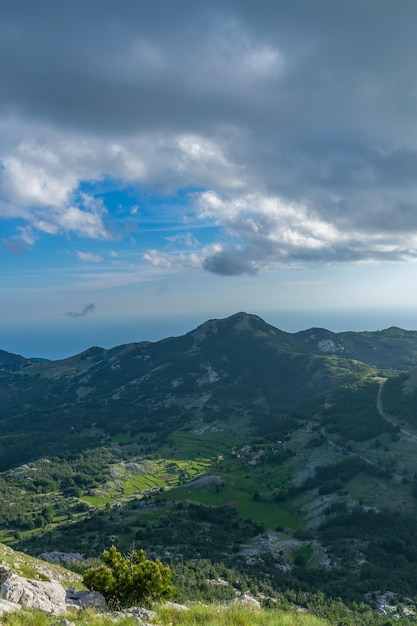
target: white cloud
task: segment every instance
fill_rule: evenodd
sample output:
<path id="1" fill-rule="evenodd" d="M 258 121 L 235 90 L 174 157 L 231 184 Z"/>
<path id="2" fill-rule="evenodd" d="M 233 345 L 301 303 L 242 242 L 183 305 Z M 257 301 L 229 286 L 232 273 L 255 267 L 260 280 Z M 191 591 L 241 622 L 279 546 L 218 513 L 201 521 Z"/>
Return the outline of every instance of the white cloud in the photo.
<path id="1" fill-rule="evenodd" d="M 174 235 L 165 237 L 165 240 L 173 244 L 182 244 L 188 247 L 195 247 L 199 245 L 199 243 L 195 236 L 189 232 L 187 233 L 181 233 Z"/>
<path id="2" fill-rule="evenodd" d="M 203 269 L 213 273 L 228 275 L 241 274 L 256 274 L 259 270 L 300 265 L 310 262 L 331 263 L 343 261 L 356 262 L 386 260 L 388 254 L 392 260 L 403 260 L 414 258 L 417 253 L 417 237 L 400 233 L 396 235 L 366 232 L 350 228 L 341 229 L 317 215 L 315 211 L 307 205 L 285 201 L 280 197 L 254 193 L 231 197 L 221 196 L 213 191 L 193 193 L 196 217 L 206 223 L 211 221 L 223 231 L 222 240 L 203 246 L 195 239 L 181 235 L 164 238 L 171 244 L 164 250 L 150 250 L 144 256 L 144 260 L 159 268 L 171 269 L 176 268 Z M 175 245 L 189 246 L 190 250 L 175 247 Z"/>
<path id="3" fill-rule="evenodd" d="M 13 156 L 9 156 L 3 159 L 2 187 L 2 191 L 17 204 L 25 206 L 38 206 L 63 205 L 68 198 L 72 189 L 77 182 L 75 178 L 64 180 L 64 177 L 58 176 L 48 164 L 35 164 L 21 160 Z"/>
<path id="4" fill-rule="evenodd" d="M 186 134 L 175 139 L 173 146 L 176 158 L 174 162 L 178 173 L 183 177 L 187 178 L 193 183 L 203 182 L 205 186 L 215 185 L 225 189 L 238 189 L 245 186 L 244 167 L 237 165 L 227 158 L 221 145 L 213 139 L 209 139 L 202 136 Z"/>
<path id="5" fill-rule="evenodd" d="M 72 206 L 57 216 L 57 225 L 64 231 L 73 231 L 80 236 L 85 236 L 91 238 L 101 238 L 105 239 L 110 238 L 103 224 L 100 214 L 83 211 L 76 207 Z"/>
<path id="6" fill-rule="evenodd" d="M 161 252 L 155 249 L 150 249 L 145 253 L 143 257 L 145 261 L 158 268 L 170 269 L 173 267 L 174 261 L 171 255 Z"/>
<path id="7" fill-rule="evenodd" d="M 53 235 L 72 231 L 81 237 L 110 239 L 109 230 L 104 222 L 109 216 L 104 206 L 91 195 L 79 192 L 80 183 L 86 180 L 99 184 L 104 176 L 121 180 L 121 185 L 128 183 L 158 185 L 169 190 L 184 186 L 211 186 L 229 189 L 240 188 L 245 185 L 243 166 L 236 166 L 226 155 L 220 141 L 195 134 L 162 133 L 148 133 L 125 137 L 118 142 L 104 137 L 76 135 L 34 125 L 22 128 L 31 138 L 13 145 L 13 141 L 8 142 L 7 153 L 1 154 L 0 187 L 5 200 L 0 206 L 0 216 L 4 218 L 22 217 L 33 231 Z M 134 204 L 129 211 L 133 217 L 138 214 L 139 206 Z M 12 138 L 17 131 L 17 121 L 9 125 L 13 129 Z"/>
<path id="8" fill-rule="evenodd" d="M 17 231 L 19 234 L 20 238 L 24 243 L 30 247 L 33 246 L 37 238 L 34 234 L 31 228 L 32 227 L 27 226 L 25 227 L 17 227 Z"/>
<path id="9" fill-rule="evenodd" d="M 96 263 L 101 262 L 103 259 L 100 255 L 90 252 L 75 251 L 78 258 L 82 261 Z"/>
<path id="10" fill-rule="evenodd" d="M 321 219 L 304 205 L 286 202 L 275 196 L 268 196 L 258 193 L 249 194 L 231 199 L 223 199 L 213 191 L 195 194 L 196 202 L 200 217 L 213 219 L 217 224 L 226 227 L 232 234 L 248 244 L 263 241 L 272 243 L 281 248 L 283 252 L 292 248 L 317 249 L 340 240 L 343 235 L 331 224 Z"/>

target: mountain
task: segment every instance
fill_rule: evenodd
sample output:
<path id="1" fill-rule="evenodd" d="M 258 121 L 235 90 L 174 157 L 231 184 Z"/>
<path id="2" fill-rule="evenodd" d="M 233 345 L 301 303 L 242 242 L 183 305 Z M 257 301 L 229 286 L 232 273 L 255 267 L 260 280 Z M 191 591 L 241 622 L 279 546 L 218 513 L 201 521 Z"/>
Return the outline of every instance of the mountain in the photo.
<path id="1" fill-rule="evenodd" d="M 292 334 L 276 329 L 255 315 L 239 313 L 226 319 L 210 320 L 183 336 L 119 346 L 106 350 L 97 346 L 64 360 L 38 363 L 11 355 L 11 367 L 0 370 L 0 498 L 0 539 L 33 553 L 68 549 L 94 556 L 114 542 L 126 552 L 136 540 L 154 557 L 170 560 L 178 575 L 197 562 L 202 579 L 193 577 L 197 588 L 223 568 L 235 579 L 249 574 L 258 584 L 303 591 L 323 589 L 330 595 L 361 602 L 364 592 L 388 591 L 411 595 L 416 586 L 417 538 L 415 463 L 416 436 L 412 421 L 391 406 L 405 397 L 417 376 L 411 371 L 385 373 L 386 383 L 378 377 L 378 369 L 399 370 L 404 363 L 416 365 L 417 333 L 392 329 L 378 333 L 333 333 L 319 328 Z"/>
<path id="2" fill-rule="evenodd" d="M 417 331 L 409 331 L 396 327 L 392 327 L 381 331 L 347 332 L 336 333 L 320 328 L 312 328 L 308 330 L 298 332 L 293 335 L 317 354 L 325 354 L 358 360 L 380 369 L 402 370 L 411 368 L 417 365 Z"/>
<path id="3" fill-rule="evenodd" d="M 121 346 L 108 350 L 96 346 L 68 359 L 41 364 L 33 364 L 23 360 L 19 369 L 3 373 L 0 379 L 0 396 L 3 406 L 3 415 L 0 425 L 0 469 L 47 454 L 66 453 L 77 448 L 101 445 L 105 436 L 120 433 L 157 432 L 160 438 L 190 423 L 208 424 L 220 420 L 236 420 L 253 432 L 273 429 L 274 422 L 290 408 L 335 387 L 359 381 L 373 373 L 371 368 L 361 362 L 318 354 L 294 336 L 274 328 L 256 316 L 240 313 L 223 320 L 211 320 L 182 337 L 170 338 L 155 343 L 145 342 Z"/>
<path id="4" fill-rule="evenodd" d="M 1 350 L 0 351 L 0 372 L 16 372 L 21 370 L 32 365 L 34 361 L 30 359 L 27 359 L 19 355 L 17 355 Z"/>

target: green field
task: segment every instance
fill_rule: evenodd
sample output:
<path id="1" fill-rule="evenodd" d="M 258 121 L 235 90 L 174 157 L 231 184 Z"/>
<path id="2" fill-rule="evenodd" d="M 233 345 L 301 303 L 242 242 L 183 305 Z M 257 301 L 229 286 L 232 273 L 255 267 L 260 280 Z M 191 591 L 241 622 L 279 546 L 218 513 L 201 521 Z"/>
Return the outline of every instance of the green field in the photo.
<path id="1" fill-rule="evenodd" d="M 108 503 L 112 502 L 113 498 L 109 496 L 91 496 L 85 495 L 79 499 L 93 506 L 102 506 L 107 504 Z"/>

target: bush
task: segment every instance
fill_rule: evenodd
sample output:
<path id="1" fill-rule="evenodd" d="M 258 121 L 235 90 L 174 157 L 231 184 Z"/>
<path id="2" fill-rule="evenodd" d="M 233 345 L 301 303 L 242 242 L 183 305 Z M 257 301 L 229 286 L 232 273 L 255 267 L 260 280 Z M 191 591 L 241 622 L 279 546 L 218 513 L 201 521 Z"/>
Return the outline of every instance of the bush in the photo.
<path id="1" fill-rule="evenodd" d="M 139 604 L 148 604 L 155 600 L 164 598 L 168 599 L 173 597 L 175 589 L 171 583 L 171 571 L 169 567 L 165 566 L 158 560 L 154 561 L 147 559 L 143 550 L 133 552 L 126 556 L 122 555 L 113 545 L 109 550 L 104 551 L 102 555 L 103 564 L 98 567 L 89 568 L 84 575 L 84 583 L 89 589 L 101 592 L 107 601 L 117 603 L 123 607 Z"/>

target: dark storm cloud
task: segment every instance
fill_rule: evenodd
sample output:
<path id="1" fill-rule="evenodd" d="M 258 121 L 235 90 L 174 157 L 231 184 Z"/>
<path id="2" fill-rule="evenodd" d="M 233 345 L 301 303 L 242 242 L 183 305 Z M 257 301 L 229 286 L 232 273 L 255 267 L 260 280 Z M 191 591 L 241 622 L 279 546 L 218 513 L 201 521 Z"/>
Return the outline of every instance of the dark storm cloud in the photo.
<path id="1" fill-rule="evenodd" d="M 286 2 L 213 2 L 207 3 L 158 1 L 151 3 L 124 2 L 115 10 L 114 2 L 98 0 L 66 3 L 18 1 L 9 2 L 0 26 L 1 100 L 4 111 L 14 110 L 61 124 L 98 128 L 103 132 L 132 131 L 139 128 L 193 128 L 204 130 L 218 124 L 248 124 L 254 130 L 271 127 L 284 131 L 294 125 L 302 133 L 334 123 L 336 127 L 357 125 L 363 115 L 372 112 L 376 118 L 393 107 L 403 110 L 415 100 L 406 88 L 417 74 L 412 58 L 416 4 L 404 1 L 402 11 L 385 2 Z M 245 76 L 240 76 L 232 54 L 244 53 L 251 44 L 260 44 L 280 49 L 286 64 L 283 76 L 269 76 L 258 92 Z M 395 85 L 401 93 L 401 98 L 391 90 Z"/>
<path id="2" fill-rule="evenodd" d="M 210 256 L 205 259 L 203 266 L 204 269 L 212 273 L 226 276 L 247 274 L 252 275 L 256 274 L 256 268 L 247 250 L 230 249 L 226 249 Z"/>
<path id="3" fill-rule="evenodd" d="M 83 307 L 82 311 L 78 312 L 70 311 L 65 314 L 67 317 L 76 318 L 85 316 L 93 312 L 96 308 L 95 304 L 91 303 L 89 303 Z"/>

